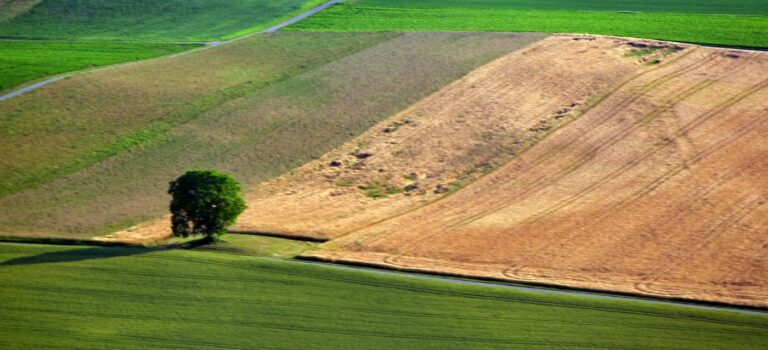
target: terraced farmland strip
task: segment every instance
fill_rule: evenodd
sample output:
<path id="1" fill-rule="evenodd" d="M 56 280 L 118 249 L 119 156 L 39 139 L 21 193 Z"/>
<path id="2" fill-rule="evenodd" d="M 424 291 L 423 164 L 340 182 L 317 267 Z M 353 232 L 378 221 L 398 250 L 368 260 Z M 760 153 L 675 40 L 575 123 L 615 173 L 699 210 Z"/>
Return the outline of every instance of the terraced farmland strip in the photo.
<path id="1" fill-rule="evenodd" d="M 454 285 L 447 283 L 339 270 L 245 257 L 183 251 L 158 251 L 139 249 L 35 246 L 0 244 L 0 276 L 3 280 L 0 327 L 1 342 L 9 347 L 36 348 L 155 348 L 292 349 L 310 343 L 321 349 L 379 349 L 394 346 L 411 349 L 491 349 L 514 346 L 536 349 L 585 348 L 598 349 L 697 349 L 703 345 L 755 350 L 765 341 L 766 317 L 627 302 L 531 293 L 488 287 Z"/>
<path id="2" fill-rule="evenodd" d="M 166 183 L 190 167 L 212 167 L 235 174 L 246 186 L 274 177 L 317 157 L 375 124 L 481 65 L 543 37 L 535 34 L 479 33 L 388 33 L 348 34 L 289 33 L 253 38 L 189 55 L 127 67 L 80 76 L 56 84 L 60 89 L 46 89 L 0 104 L 0 109 L 8 111 L 6 138 L 0 140 L 0 151 L 9 167 L 0 168 L 7 193 L 17 192 L 0 199 L 0 231 L 14 235 L 63 235 L 87 237 L 120 229 L 164 214 L 167 210 Z M 72 91 L 79 91 L 77 97 L 71 98 Z"/>
<path id="3" fill-rule="evenodd" d="M 764 264 L 766 212 L 765 145 L 758 142 L 768 131 L 764 118 L 768 109 L 768 83 L 761 74 L 768 69 L 768 56 L 761 53 L 732 52 L 700 48 L 675 61 L 642 75 L 620 88 L 577 119 L 563 127 L 504 166 L 445 199 L 418 210 L 353 233 L 332 242 L 310 255 L 334 260 L 359 261 L 398 268 L 433 271 L 682 298 L 765 306 L 768 274 Z"/>
<path id="4" fill-rule="evenodd" d="M 335 238 L 409 211 L 442 198 L 447 193 L 498 166 L 590 108 L 590 97 L 602 92 L 625 77 L 647 68 L 626 54 L 632 50 L 625 39 L 554 36 L 493 62 L 374 127 L 369 132 L 294 172 L 255 189 L 248 197 L 251 206 L 238 221 L 237 229 L 315 237 Z M 582 52 L 592 46 L 600 48 L 585 56 Z"/>
<path id="5" fill-rule="evenodd" d="M 199 114 L 232 100 L 255 92 L 270 84 L 393 38 L 393 34 L 357 35 L 352 34 L 332 35 L 291 34 L 247 39 L 228 45 L 179 57 L 168 58 L 79 75 L 17 98 L 0 103 L 0 175 L 0 197 L 35 186 L 86 167 L 134 146 L 152 142 L 174 127 L 195 118 Z"/>

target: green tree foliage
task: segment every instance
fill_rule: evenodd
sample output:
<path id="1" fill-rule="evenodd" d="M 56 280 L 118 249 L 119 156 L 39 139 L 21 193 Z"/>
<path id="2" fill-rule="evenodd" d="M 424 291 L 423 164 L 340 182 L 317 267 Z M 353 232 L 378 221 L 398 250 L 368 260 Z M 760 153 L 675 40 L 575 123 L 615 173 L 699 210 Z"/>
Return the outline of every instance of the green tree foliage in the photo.
<path id="1" fill-rule="evenodd" d="M 171 182 L 168 192 L 172 197 L 170 208 L 172 215 L 171 221 L 174 236 L 187 237 L 202 234 L 208 239 L 216 241 L 245 209 L 246 205 L 241 195 L 241 188 L 238 182 L 228 175 L 211 170 L 193 170 L 187 172 L 176 180 Z"/>

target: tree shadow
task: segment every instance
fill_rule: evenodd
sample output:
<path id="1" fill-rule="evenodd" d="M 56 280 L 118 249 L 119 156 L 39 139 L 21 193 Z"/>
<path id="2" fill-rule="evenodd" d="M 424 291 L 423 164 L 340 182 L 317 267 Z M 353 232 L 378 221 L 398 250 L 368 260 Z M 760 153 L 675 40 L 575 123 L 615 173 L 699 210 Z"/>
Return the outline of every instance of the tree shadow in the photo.
<path id="1" fill-rule="evenodd" d="M 75 262 L 89 260 L 129 256 L 141 254 L 157 250 L 150 248 L 123 248 L 101 247 L 90 247 L 90 248 L 56 251 L 43 253 L 32 256 L 27 256 L 13 259 L 2 262 L 0 266 L 12 266 L 57 263 Z"/>

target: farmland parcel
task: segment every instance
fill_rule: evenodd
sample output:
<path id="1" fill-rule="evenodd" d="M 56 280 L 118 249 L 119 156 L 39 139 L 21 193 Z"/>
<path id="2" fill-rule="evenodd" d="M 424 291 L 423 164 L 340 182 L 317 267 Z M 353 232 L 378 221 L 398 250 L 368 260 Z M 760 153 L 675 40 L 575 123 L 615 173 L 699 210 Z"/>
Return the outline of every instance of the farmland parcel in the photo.
<path id="1" fill-rule="evenodd" d="M 239 229 L 329 238 L 333 241 L 306 255 L 323 259 L 371 263 L 384 266 L 693 299 L 765 306 L 768 278 L 765 261 L 765 156 L 764 129 L 768 84 L 764 81 L 768 54 L 722 50 L 670 43 L 587 36 L 556 36 L 495 61 L 375 127 L 361 137 L 292 173 L 255 188 L 248 197 L 251 204 L 239 223 Z"/>
<path id="2" fill-rule="evenodd" d="M 188 55 L 80 75 L 0 104 L 0 176 L 0 232 L 14 234 L 89 236 L 127 226 L 154 217 L 160 217 L 167 211 L 166 183 L 191 167 L 214 167 L 231 173 L 248 185 L 276 176 L 319 156 L 475 68 L 543 37 L 539 35 L 500 33 L 377 33 L 359 34 L 291 33 L 255 37 Z"/>
<path id="3" fill-rule="evenodd" d="M 212 253 L 142 249 L 35 246 L 0 244 L 0 267 L 1 291 L 0 346 L 5 348 L 154 349 L 297 349 L 312 344 L 312 349 L 468 349 L 494 349 L 516 347 L 531 349 L 700 349 L 704 347 L 736 349 L 759 349 L 767 340 L 768 320 L 765 316 L 633 302 L 536 293 L 348 271 L 269 260 Z"/>
<path id="4" fill-rule="evenodd" d="M 565 1 L 561 0 L 541 1 L 518 0 L 458 1 L 422 0 L 409 1 L 387 0 L 359 0 L 332 8 L 290 28 L 294 30 L 337 31 L 435 30 L 514 31 L 564 33 L 587 33 L 670 40 L 714 45 L 760 47 L 768 47 L 768 2 L 755 0 L 735 1 L 724 0 L 692 1 L 640 1 L 636 0 L 614 1 Z"/>
<path id="5" fill-rule="evenodd" d="M 93 0 L 79 1 L 67 0 L 17 1 L 0 1 L 0 38 L 9 40 L 0 41 L 0 92 L 48 76 L 94 67 L 160 56 L 197 47 L 206 42 L 230 39 L 259 31 L 322 3 L 318 0 L 241 0 L 237 1 L 185 0 L 160 1 L 156 0 L 123 1 Z"/>

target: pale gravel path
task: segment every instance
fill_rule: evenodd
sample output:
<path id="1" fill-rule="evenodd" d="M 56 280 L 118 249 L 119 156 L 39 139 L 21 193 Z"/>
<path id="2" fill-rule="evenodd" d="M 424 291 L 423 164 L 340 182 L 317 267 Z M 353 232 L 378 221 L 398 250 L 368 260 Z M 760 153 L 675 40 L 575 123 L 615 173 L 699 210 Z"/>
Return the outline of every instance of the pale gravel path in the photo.
<path id="1" fill-rule="evenodd" d="M 256 35 L 270 34 L 274 33 L 283 28 L 296 23 L 341 2 L 340 0 L 330 0 L 317 7 L 316 7 L 287 20 L 276 25 L 256 33 L 243 36 L 230 40 L 225 41 L 203 42 L 197 43 L 206 45 L 205 49 L 227 44 Z M 78 72 L 70 72 L 47 79 L 21 88 L 1 96 L 0 101 L 5 101 L 42 87 L 68 77 Z M 113 68 L 119 66 L 128 65 L 137 61 L 134 61 L 107 67 Z M 191 50 L 184 53 L 176 54 L 177 55 L 200 51 L 198 50 Z M 182 42 L 185 44 L 194 44 L 197 42 Z"/>

